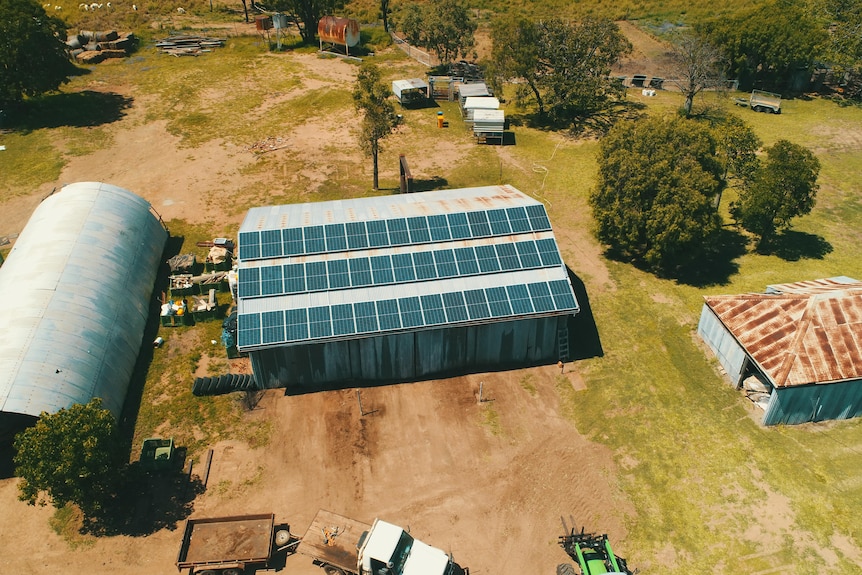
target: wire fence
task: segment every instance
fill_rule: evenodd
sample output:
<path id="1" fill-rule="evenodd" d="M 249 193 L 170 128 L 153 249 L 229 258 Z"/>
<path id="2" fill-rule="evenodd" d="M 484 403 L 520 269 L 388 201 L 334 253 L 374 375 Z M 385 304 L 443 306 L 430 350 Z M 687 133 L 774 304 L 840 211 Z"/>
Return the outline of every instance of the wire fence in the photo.
<path id="1" fill-rule="evenodd" d="M 390 32 L 392 39 L 396 46 L 397 46 L 411 58 L 428 67 L 432 67 L 434 65 L 432 57 L 429 53 L 425 51 L 410 45 L 406 40 L 397 36 L 394 32 Z"/>

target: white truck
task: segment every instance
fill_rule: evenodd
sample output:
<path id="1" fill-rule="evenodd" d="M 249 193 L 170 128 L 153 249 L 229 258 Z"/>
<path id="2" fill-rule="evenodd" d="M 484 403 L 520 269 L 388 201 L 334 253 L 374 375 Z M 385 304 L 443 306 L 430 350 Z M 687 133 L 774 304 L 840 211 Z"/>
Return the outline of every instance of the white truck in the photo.
<path id="1" fill-rule="evenodd" d="M 312 558 L 313 562 L 324 570 L 327 575 L 453 575 L 456 567 L 451 556 L 414 538 L 402 528 L 387 522 L 377 519 L 370 525 L 321 509 L 317 514 L 297 547 L 297 552 Z"/>

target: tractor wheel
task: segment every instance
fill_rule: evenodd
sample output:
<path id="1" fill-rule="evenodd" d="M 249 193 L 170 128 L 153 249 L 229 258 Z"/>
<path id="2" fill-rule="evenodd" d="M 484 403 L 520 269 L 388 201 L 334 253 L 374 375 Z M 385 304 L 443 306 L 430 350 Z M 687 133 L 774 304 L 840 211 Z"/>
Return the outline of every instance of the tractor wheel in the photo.
<path id="1" fill-rule="evenodd" d="M 344 571 L 337 567 L 330 565 L 324 565 L 323 568 L 325 575 L 345 575 Z"/>
<path id="2" fill-rule="evenodd" d="M 287 544 L 290 540 L 290 534 L 288 530 L 281 529 L 277 531 L 275 535 L 275 544 L 277 547 L 281 547 Z"/>
<path id="3" fill-rule="evenodd" d="M 573 565 L 568 563 L 567 563 L 557 565 L 556 574 L 559 575 L 576 575 L 575 569 Z"/>

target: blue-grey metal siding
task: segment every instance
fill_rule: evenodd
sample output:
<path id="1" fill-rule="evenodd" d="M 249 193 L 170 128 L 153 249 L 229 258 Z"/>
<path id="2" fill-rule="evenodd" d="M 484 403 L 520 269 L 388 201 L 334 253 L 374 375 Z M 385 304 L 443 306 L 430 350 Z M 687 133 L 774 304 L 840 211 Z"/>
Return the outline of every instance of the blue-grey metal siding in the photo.
<path id="1" fill-rule="evenodd" d="M 705 303 L 699 322 L 697 332 L 703 340 L 712 350 L 734 386 L 738 386 L 743 374 L 747 355 L 744 349 L 727 329 L 710 308 Z"/>
<path id="2" fill-rule="evenodd" d="M 763 419 L 764 425 L 789 424 L 797 424 L 806 422 L 853 418 L 862 415 L 862 379 L 828 384 L 816 384 L 775 389 Z"/>

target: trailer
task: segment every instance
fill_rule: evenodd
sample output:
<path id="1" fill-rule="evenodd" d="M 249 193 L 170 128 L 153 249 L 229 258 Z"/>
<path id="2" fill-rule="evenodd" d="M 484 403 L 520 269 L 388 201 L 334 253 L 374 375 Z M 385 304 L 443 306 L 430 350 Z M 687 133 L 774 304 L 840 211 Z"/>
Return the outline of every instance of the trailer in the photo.
<path id="1" fill-rule="evenodd" d="M 740 106 L 746 106 L 756 112 L 761 112 L 777 114 L 781 114 L 781 95 L 774 93 L 758 90 L 753 90 L 749 98 L 736 98 L 735 103 Z"/>
<path id="2" fill-rule="evenodd" d="M 251 514 L 247 515 L 207 518 L 187 519 L 180 548 L 176 562 L 178 572 L 188 568 L 188 575 L 241 575 L 249 569 L 268 568 L 275 554 L 285 551 L 298 543 L 290 534 L 288 525 L 276 525 L 274 514 Z"/>

